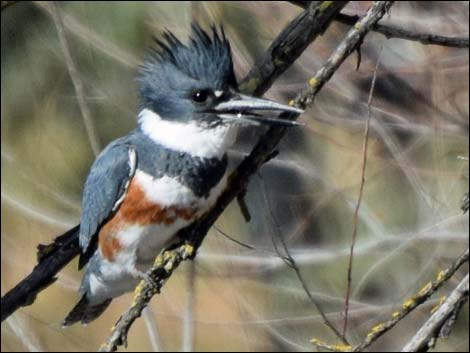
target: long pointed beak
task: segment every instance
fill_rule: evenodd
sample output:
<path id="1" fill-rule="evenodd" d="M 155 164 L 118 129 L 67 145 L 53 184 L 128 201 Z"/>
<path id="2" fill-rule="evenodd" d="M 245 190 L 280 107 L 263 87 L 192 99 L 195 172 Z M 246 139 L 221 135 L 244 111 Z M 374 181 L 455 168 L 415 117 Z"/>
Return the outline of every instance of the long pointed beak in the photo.
<path id="1" fill-rule="evenodd" d="M 281 104 L 270 100 L 258 98 L 240 94 L 235 94 L 230 100 L 219 103 L 214 109 L 218 116 L 228 121 L 235 122 L 257 124 L 289 126 L 303 125 L 293 120 L 280 119 L 279 116 L 283 113 L 288 113 L 298 115 L 304 111 L 290 106 Z M 264 115 L 260 114 L 262 111 Z"/>

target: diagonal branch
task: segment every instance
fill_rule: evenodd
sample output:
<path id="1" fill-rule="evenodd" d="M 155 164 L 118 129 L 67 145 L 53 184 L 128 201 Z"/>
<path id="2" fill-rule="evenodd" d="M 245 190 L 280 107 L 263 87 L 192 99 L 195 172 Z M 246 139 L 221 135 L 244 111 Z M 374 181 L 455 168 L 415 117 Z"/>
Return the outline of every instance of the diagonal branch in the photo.
<path id="1" fill-rule="evenodd" d="M 440 288 L 454 275 L 461 266 L 469 261 L 469 250 L 467 249 L 464 253 L 459 256 L 449 267 L 444 270 L 439 272 L 435 280 L 424 285 L 418 293 L 404 302 L 400 311 L 397 311 L 392 314 L 392 319 L 377 325 L 371 330 L 364 341 L 358 345 L 354 347 L 353 352 L 362 352 L 381 336 L 390 330 L 399 322 L 407 316 L 417 307 L 426 301 Z"/>
<path id="2" fill-rule="evenodd" d="M 446 269 L 439 272 L 436 279 L 427 283 L 414 295 L 403 303 L 401 310 L 392 313 L 392 318 L 385 322 L 380 323 L 373 327 L 362 342 L 354 347 L 335 344 L 328 344 L 315 338 L 310 341 L 317 347 L 337 352 L 362 352 L 380 337 L 391 329 L 402 320 L 408 316 L 412 311 L 425 302 L 440 288 L 449 281 L 461 266 L 469 261 L 469 251 L 468 249 L 454 260 Z"/>
<path id="3" fill-rule="evenodd" d="M 309 80 L 308 85 L 290 104 L 303 109 L 312 104 L 316 96 L 325 83 L 329 80 L 343 62 L 351 53 L 359 48 L 366 34 L 370 31 L 374 24 L 378 22 L 390 8 L 394 1 L 377 1 L 367 12 L 364 17 L 353 26 L 347 34 L 346 38 L 339 44 L 327 61 L 317 73 Z"/>
<path id="4" fill-rule="evenodd" d="M 338 14 L 340 10 L 346 6 L 347 1 L 337 1 L 332 4 L 326 1 L 314 2 L 293 20 L 289 24 L 274 40 L 270 46 L 266 51 L 257 65 L 253 67 L 244 79 L 240 83 L 240 90 L 248 94 L 261 95 L 267 91 L 273 83 L 301 54 L 306 49 L 308 45 L 324 32 L 330 23 L 331 19 Z"/>
<path id="5" fill-rule="evenodd" d="M 271 45 L 258 66 L 268 66 L 276 70 L 252 70 L 242 82 L 242 87 L 247 92 L 251 91 L 243 83 L 252 82 L 253 91 L 261 84 L 265 90 L 269 89 L 271 83 L 293 63 L 302 52 L 297 48 L 304 48 L 326 29 L 332 18 L 345 6 L 347 2 L 322 2 L 317 6 L 312 6 L 299 16 L 281 32 L 277 39 L 278 46 Z M 53 282 L 58 272 L 78 255 L 80 251 L 78 245 L 78 226 L 56 238 L 53 243 L 46 246 L 42 246 L 39 252 L 38 263 L 29 275 L 3 296 L 1 301 L 2 313 L 2 321 L 22 306 L 30 305 L 34 302 L 35 296 Z M 241 186 L 247 183 L 248 179 L 264 159 L 260 157 L 259 162 L 245 162 L 245 166 L 232 176 L 232 180 L 237 180 L 225 191 L 225 198 L 218 201 L 212 213 L 210 224 L 212 224 L 230 202 L 237 194 Z M 294 36 L 299 33 L 311 33 L 311 37 L 303 37 L 296 41 Z M 260 148 L 257 154 L 268 155 L 269 147 Z M 206 231 L 210 228 L 209 224 Z"/>
<path id="6" fill-rule="evenodd" d="M 1 299 L 1 320 L 3 321 L 7 318 L 19 308 L 33 304 L 38 294 L 56 281 L 56 274 L 80 253 L 78 242 L 78 234 L 79 226 L 76 226 L 55 239 L 53 243 L 46 245 L 38 244 L 38 263 L 34 268 L 30 274 L 23 279 L 13 288 L 4 295 Z"/>
<path id="7" fill-rule="evenodd" d="M 469 298 L 469 274 L 467 273 L 463 280 L 456 287 L 449 296 L 434 312 L 431 316 L 419 330 L 406 346 L 403 348 L 402 352 L 423 352 L 434 346 L 436 340 L 441 334 L 443 328 L 445 328 L 448 322 L 454 323 L 457 315 L 463 305 Z"/>
<path id="8" fill-rule="evenodd" d="M 139 316 L 154 294 L 158 293 L 168 277 L 183 260 L 193 258 L 198 248 L 212 225 L 228 205 L 239 193 L 243 191 L 251 175 L 255 173 L 271 156 L 274 149 L 287 130 L 283 127 L 272 127 L 262 136 L 249 156 L 243 160 L 236 170 L 230 175 L 228 186 L 213 208 L 199 220 L 179 233 L 181 237 L 186 242 L 173 250 L 164 251 L 157 259 L 149 273 L 157 284 L 157 288 L 153 288 L 142 281 L 136 289 L 134 300 L 127 312 L 123 314 L 114 327 L 106 343 L 101 347 L 100 351 L 115 351 L 119 345 L 125 345 L 130 327 Z M 311 103 L 313 97 L 328 80 L 351 52 L 360 45 L 372 24 L 380 20 L 393 3 L 392 1 L 377 1 L 369 10 L 362 20 L 357 23 L 316 76 L 318 79 L 315 92 L 306 90 Z M 321 30 L 344 5 L 333 2 L 321 2 L 311 5 L 307 11 L 311 11 L 311 15 L 304 18 L 317 17 L 314 22 Z M 248 84 L 248 91 L 257 92 L 257 81 L 252 85 Z M 287 27 L 298 26 L 298 22 L 294 20 Z M 290 114 L 286 114 L 285 118 L 296 119 Z M 296 102 L 303 102 L 301 94 Z M 288 33 L 285 29 L 280 35 Z M 275 43 L 284 43 L 275 39 Z M 306 107 L 303 103 L 297 107 Z M 266 78 L 272 83 L 271 77 Z M 297 58 L 293 57 L 291 63 Z M 299 54 L 301 52 L 291 51 Z"/>
<path id="9" fill-rule="evenodd" d="M 375 24 L 373 27 L 373 31 L 383 34 L 387 38 L 396 38 L 418 42 L 425 45 L 438 45 L 447 47 L 462 48 L 469 48 L 469 37 L 452 37 L 439 35 L 428 33 L 409 30 L 402 28 L 398 26 L 389 24 L 385 25 L 381 24 Z M 344 14 L 340 14 L 334 19 L 339 22 L 351 26 L 357 22 L 359 18 L 358 16 Z M 289 1 L 292 3 L 304 8 L 311 2 L 309 1 Z"/>

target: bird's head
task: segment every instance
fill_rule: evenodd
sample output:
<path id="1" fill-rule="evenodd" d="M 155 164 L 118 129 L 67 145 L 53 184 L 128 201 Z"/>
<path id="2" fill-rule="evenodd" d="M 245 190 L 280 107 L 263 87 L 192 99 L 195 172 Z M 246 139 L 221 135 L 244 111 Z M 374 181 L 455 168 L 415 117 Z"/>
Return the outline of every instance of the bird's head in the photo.
<path id="1" fill-rule="evenodd" d="M 268 100 L 243 95 L 238 92 L 238 87 L 233 68 L 230 46 L 222 28 L 219 30 L 213 25 L 210 34 L 197 25 L 192 25 L 192 31 L 188 44 L 183 44 L 170 30 L 163 33 L 162 39 L 155 39 L 156 47 L 152 49 L 141 67 L 138 79 L 140 92 L 141 107 L 143 111 L 148 112 L 165 121 L 183 124 L 195 124 L 203 128 L 215 128 L 221 125 L 243 124 L 260 124 L 260 123 L 285 125 L 290 123 L 261 113 L 278 113 L 285 112 L 300 113 L 300 110 Z"/>

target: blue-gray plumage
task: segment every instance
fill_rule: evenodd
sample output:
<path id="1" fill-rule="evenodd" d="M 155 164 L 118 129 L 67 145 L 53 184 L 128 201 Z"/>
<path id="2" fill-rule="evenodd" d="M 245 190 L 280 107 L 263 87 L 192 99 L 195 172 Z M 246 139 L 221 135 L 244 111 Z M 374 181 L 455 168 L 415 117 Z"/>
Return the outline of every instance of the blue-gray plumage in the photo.
<path id="1" fill-rule="evenodd" d="M 290 123 L 261 115 L 261 111 L 300 113 L 297 109 L 266 100 L 242 95 L 237 90 L 229 43 L 222 31 L 213 27 L 210 35 L 194 24 L 188 45 L 183 44 L 170 32 L 165 32 L 162 40 L 156 40 L 158 47 L 150 52 L 140 69 L 138 78 L 141 108 L 138 128 L 127 135 L 116 140 L 106 147 L 93 164 L 84 186 L 79 241 L 82 252 L 79 266 L 88 263 L 80 288 L 81 299 L 63 321 L 64 327 L 76 322 L 87 323 L 98 317 L 114 298 L 132 290 L 140 279 L 152 282 L 146 273 L 160 251 L 174 242 L 178 231 L 196 220 L 213 206 L 226 185 L 227 173 L 227 151 L 235 141 L 237 126 L 241 124 L 280 124 L 290 126 Z"/>
<path id="2" fill-rule="evenodd" d="M 93 236 L 96 235 L 99 228 L 106 219 L 109 218 L 118 200 L 122 197 L 125 192 L 130 180 L 136 171 L 135 158 L 131 165 L 130 155 L 135 154 L 135 148 L 127 141 L 128 137 L 123 137 L 113 142 L 104 149 L 97 158 L 92 167 L 85 183 L 82 201 L 82 212 L 80 222 L 79 244 L 83 253 L 87 252 L 89 246 Z"/>

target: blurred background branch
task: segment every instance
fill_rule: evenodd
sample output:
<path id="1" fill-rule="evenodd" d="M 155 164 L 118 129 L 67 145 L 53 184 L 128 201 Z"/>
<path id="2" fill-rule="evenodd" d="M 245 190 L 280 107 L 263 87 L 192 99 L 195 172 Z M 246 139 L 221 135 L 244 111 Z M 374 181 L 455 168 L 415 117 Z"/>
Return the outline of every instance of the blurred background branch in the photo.
<path id="1" fill-rule="evenodd" d="M 57 32 L 68 71 L 73 84 L 77 99 L 78 105 L 79 105 L 82 117 L 87 133 L 91 148 L 95 156 L 97 156 L 101 150 L 101 146 L 98 135 L 94 126 L 89 108 L 85 100 L 85 95 L 82 80 L 72 57 L 65 31 L 59 7 L 56 1 L 52 1 L 48 3 L 48 5 L 51 11 L 54 22 Z"/>

